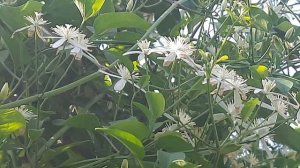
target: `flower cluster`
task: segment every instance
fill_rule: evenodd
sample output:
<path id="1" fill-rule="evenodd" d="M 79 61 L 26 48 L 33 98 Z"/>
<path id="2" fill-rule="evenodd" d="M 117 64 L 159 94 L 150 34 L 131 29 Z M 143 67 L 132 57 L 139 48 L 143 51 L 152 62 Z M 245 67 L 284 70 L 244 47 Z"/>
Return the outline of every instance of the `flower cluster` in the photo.
<path id="1" fill-rule="evenodd" d="M 80 32 L 79 29 L 69 24 L 67 24 L 63 26 L 57 26 L 54 28 L 52 28 L 53 32 L 52 33 L 48 32 L 49 31 L 43 27 L 48 24 L 48 22 L 42 18 L 42 13 L 35 12 L 35 17 L 29 16 L 27 16 L 24 18 L 32 24 L 29 25 L 16 30 L 13 34 L 12 37 L 13 37 L 15 33 L 22 31 L 26 29 L 28 30 L 28 36 L 31 37 L 36 33 L 37 36 L 43 40 L 48 39 L 57 39 L 54 43 L 50 45 L 52 48 L 57 49 L 57 53 L 63 50 L 70 50 L 70 54 L 74 56 L 75 60 L 81 60 L 82 56 L 86 57 L 89 60 L 100 68 L 101 67 L 97 60 L 90 52 L 91 51 L 89 48 L 94 46 L 92 44 L 86 36 L 86 35 Z M 49 35 L 50 36 L 45 36 L 45 35 Z"/>

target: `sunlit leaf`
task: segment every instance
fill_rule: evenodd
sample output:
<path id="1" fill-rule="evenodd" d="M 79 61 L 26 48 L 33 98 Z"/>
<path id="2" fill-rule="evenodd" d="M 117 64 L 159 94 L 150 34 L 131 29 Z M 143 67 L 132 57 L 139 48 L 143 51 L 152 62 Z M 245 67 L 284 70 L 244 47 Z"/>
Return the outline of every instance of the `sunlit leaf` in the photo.
<path id="1" fill-rule="evenodd" d="M 0 110 L 0 134 L 1 136 L 6 135 L 8 135 L 24 127 L 25 127 L 26 121 L 24 117 L 19 112 L 14 109 L 7 109 L 3 110 Z"/>

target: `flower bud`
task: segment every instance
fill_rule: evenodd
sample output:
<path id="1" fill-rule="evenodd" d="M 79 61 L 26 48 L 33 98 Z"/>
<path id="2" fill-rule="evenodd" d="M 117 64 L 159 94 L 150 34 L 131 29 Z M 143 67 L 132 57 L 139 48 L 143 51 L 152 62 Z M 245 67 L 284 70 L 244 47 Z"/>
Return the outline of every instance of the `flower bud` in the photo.
<path id="1" fill-rule="evenodd" d="M 288 29 L 285 35 L 285 39 L 288 40 L 291 38 L 295 31 L 294 27 L 290 27 L 292 28 Z"/>
<path id="2" fill-rule="evenodd" d="M 0 100 L 4 100 L 8 97 L 9 91 L 9 87 L 7 81 L 3 86 L 0 93 Z"/>

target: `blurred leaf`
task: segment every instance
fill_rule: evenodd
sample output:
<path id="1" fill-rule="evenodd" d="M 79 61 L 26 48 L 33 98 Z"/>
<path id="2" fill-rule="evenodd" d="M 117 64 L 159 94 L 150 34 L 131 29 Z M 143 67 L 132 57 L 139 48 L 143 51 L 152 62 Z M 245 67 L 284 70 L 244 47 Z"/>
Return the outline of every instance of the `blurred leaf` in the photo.
<path id="1" fill-rule="evenodd" d="M 79 141 L 72 143 L 60 146 L 50 150 L 47 150 L 42 156 L 41 162 L 44 163 L 49 163 L 49 161 L 55 159 L 53 158 L 61 156 L 62 153 L 70 151 L 72 148 L 86 143 L 91 142 L 88 140 L 86 141 Z"/>
<path id="2" fill-rule="evenodd" d="M 164 112 L 165 106 L 165 100 L 162 94 L 161 93 L 151 92 L 147 92 L 146 95 L 146 97 L 148 104 L 150 112 L 153 114 L 153 117 L 157 118 L 161 116 Z"/>
<path id="3" fill-rule="evenodd" d="M 94 22 L 95 33 L 96 35 L 100 35 L 104 33 L 107 30 L 114 28 L 139 28 L 137 29 L 147 30 L 150 26 L 150 24 L 143 19 L 136 15 L 137 14 L 126 12 L 119 12 L 115 13 L 107 13 L 98 15 Z"/>
<path id="4" fill-rule="evenodd" d="M 96 128 L 95 130 L 99 132 L 103 132 L 111 136 L 112 136 L 120 141 L 123 145 L 127 147 L 127 148 L 133 155 L 139 159 L 141 159 L 143 158 L 145 153 L 144 148 L 142 143 L 138 138 L 131 134 L 125 131 L 119 130 L 120 129 L 102 128 Z"/>
<path id="5" fill-rule="evenodd" d="M 44 130 L 44 128 L 40 129 L 28 129 L 28 135 L 30 139 L 30 140 L 34 141 L 38 139 L 43 134 Z"/>
<path id="6" fill-rule="evenodd" d="M 142 34 L 137 33 L 128 31 L 124 32 L 117 32 L 115 36 L 115 40 L 125 41 L 135 43 L 137 42 L 137 40 L 141 39 L 142 35 Z"/>
<path id="7" fill-rule="evenodd" d="M 172 28 L 176 26 L 176 25 L 180 23 L 181 17 L 179 11 L 180 10 L 173 10 L 172 12 L 168 14 L 164 20 L 157 26 L 157 30 L 160 35 L 166 36 L 170 36 L 171 31 L 172 33 Z M 155 19 L 157 19 L 163 14 L 159 12 L 160 13 L 155 13 Z M 175 29 L 174 31 L 176 31 Z"/>
<path id="8" fill-rule="evenodd" d="M 253 98 L 251 99 L 245 103 L 245 104 L 241 112 L 241 117 L 244 121 L 248 119 L 252 114 L 255 108 L 258 104 L 259 103 L 259 99 L 257 98 Z"/>
<path id="9" fill-rule="evenodd" d="M 284 21 L 280 23 L 280 24 L 276 26 L 276 28 L 284 32 L 286 32 L 291 28 L 294 26 L 288 21 Z"/>
<path id="10" fill-rule="evenodd" d="M 165 151 L 172 152 L 179 152 L 183 151 L 192 150 L 193 149 L 192 145 L 187 142 L 181 137 L 180 133 L 172 132 L 165 132 L 163 133 L 157 137 L 156 145 L 158 149 L 164 149 Z"/>
<path id="11" fill-rule="evenodd" d="M 227 144 L 223 146 L 222 146 L 220 150 L 221 155 L 222 154 L 225 154 L 233 152 L 239 150 L 241 147 L 241 145 L 233 144 Z"/>
<path id="12" fill-rule="evenodd" d="M 9 51 L 7 50 L 3 50 L 1 51 L 0 52 L 0 62 L 4 63 L 6 59 L 7 59 L 9 55 Z"/>
<path id="13" fill-rule="evenodd" d="M 67 23 L 75 26 L 79 26 L 81 22 L 81 16 L 76 6 L 73 1 L 74 0 L 52 0 L 48 2 L 46 2 L 43 8 L 44 11 L 47 11 L 44 16 L 44 18 L 52 22 L 51 23 L 50 25 L 54 26 L 59 25 L 63 25 Z"/>
<path id="14" fill-rule="evenodd" d="M 96 115 L 92 114 L 80 114 L 66 120 L 64 124 L 65 124 L 65 126 L 80 128 L 87 129 L 95 129 L 95 128 L 100 126 L 100 123 Z"/>
<path id="15" fill-rule="evenodd" d="M 159 150 L 158 152 L 157 150 L 158 166 L 160 168 L 165 168 L 169 167 L 174 160 L 180 160 L 185 159 L 185 154 L 182 152 L 171 153 L 165 152 L 161 150 Z"/>
<path id="16" fill-rule="evenodd" d="M 153 119 L 153 115 L 146 106 L 137 102 L 133 102 L 133 105 L 137 108 L 142 111 L 147 118 L 150 123 Z"/>
<path id="17" fill-rule="evenodd" d="M 270 30 L 271 26 L 269 22 L 270 18 L 269 18 L 268 14 L 267 14 L 261 9 L 257 7 L 251 7 L 250 9 L 251 19 L 256 27 L 264 31 L 266 31 Z"/>
<path id="18" fill-rule="evenodd" d="M 288 93 L 289 91 L 293 86 L 293 82 L 289 80 L 282 78 L 269 77 L 270 80 L 274 80 L 276 82 L 276 86 L 280 91 L 284 93 Z"/>
<path id="19" fill-rule="evenodd" d="M 145 75 L 141 76 L 138 82 L 138 85 L 142 88 L 144 88 L 148 86 L 149 84 L 150 76 L 148 75 Z"/>
<path id="20" fill-rule="evenodd" d="M 125 131 L 137 137 L 138 139 L 143 140 L 149 136 L 150 132 L 148 128 L 141 122 L 139 121 L 134 117 L 131 118 L 123 120 L 120 120 L 113 122 L 109 128 L 123 130 L 121 131 Z"/>
<path id="21" fill-rule="evenodd" d="M 10 134 L 20 129 L 25 127 L 26 121 L 24 117 L 19 112 L 14 109 L 7 109 L 3 110 L 0 110 L 0 134 L 1 136 L 5 136 Z"/>
<path id="22" fill-rule="evenodd" d="M 276 130 L 275 128 L 275 141 L 279 143 L 284 144 L 295 150 L 299 152 L 300 150 L 300 142 L 299 144 L 300 137 L 300 133 L 296 131 L 291 127 L 285 124 L 281 124 Z M 275 127 L 276 129 L 276 126 Z"/>

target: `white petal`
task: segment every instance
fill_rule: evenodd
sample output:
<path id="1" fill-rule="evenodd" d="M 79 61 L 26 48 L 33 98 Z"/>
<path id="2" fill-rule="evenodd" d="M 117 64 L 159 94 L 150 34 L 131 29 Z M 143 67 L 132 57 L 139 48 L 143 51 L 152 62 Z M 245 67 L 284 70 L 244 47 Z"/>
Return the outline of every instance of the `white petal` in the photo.
<path id="1" fill-rule="evenodd" d="M 166 56 L 164 60 L 163 66 L 169 66 L 173 61 L 174 63 L 174 61 L 176 58 L 176 54 L 175 53 L 171 53 L 167 55 Z"/>
<path id="2" fill-rule="evenodd" d="M 52 48 L 57 48 L 62 45 L 63 45 L 66 40 L 63 38 L 60 39 L 51 45 Z"/>
<path id="3" fill-rule="evenodd" d="M 131 51 L 123 53 L 124 57 L 126 55 L 136 54 L 139 54 L 143 52 L 140 51 Z"/>
<path id="4" fill-rule="evenodd" d="M 114 87 L 114 90 L 119 92 L 120 91 L 124 88 L 127 81 L 124 79 L 119 79 L 121 80 L 117 81 Z"/>
<path id="5" fill-rule="evenodd" d="M 300 122 L 300 109 L 297 114 L 297 120 L 299 124 Z"/>
<path id="6" fill-rule="evenodd" d="M 256 88 L 255 90 L 254 88 L 254 94 L 256 94 L 262 91 L 262 89 L 260 89 Z"/>

